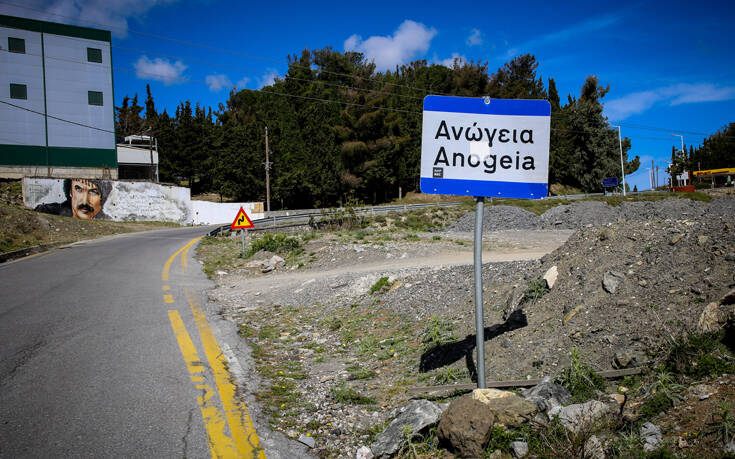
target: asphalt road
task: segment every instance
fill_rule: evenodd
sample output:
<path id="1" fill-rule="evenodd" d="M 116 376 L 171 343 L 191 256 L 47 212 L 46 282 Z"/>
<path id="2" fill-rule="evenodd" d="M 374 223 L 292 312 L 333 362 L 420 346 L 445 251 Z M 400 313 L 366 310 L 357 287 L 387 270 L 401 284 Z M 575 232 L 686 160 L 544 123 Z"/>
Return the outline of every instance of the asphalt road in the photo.
<path id="1" fill-rule="evenodd" d="M 208 231 L 200 227 L 130 234 L 81 243 L 0 266 L 0 457 L 262 457 L 255 425 L 251 422 L 247 408 L 231 381 L 247 376 L 247 367 L 238 375 L 230 375 L 232 359 L 237 337 L 207 304 L 204 290 L 212 286 L 193 257 L 193 239 Z M 293 447 L 264 432 L 269 458 L 302 454 Z"/>

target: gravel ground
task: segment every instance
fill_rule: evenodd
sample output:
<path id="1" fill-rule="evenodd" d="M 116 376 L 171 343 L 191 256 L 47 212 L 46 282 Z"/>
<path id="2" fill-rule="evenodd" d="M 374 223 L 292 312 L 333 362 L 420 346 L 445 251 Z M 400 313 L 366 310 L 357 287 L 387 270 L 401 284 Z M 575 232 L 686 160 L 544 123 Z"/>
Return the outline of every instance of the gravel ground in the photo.
<path id="1" fill-rule="evenodd" d="M 408 235 L 375 233 L 358 242 L 332 236 L 309 242 L 305 248 L 313 260 L 300 270 L 280 269 L 265 275 L 252 269 L 219 275 L 210 299 L 223 306 L 223 314 L 240 324 L 264 380 L 258 392 L 260 407 L 273 426 L 294 438 L 305 433 L 316 439 L 315 453 L 325 457 L 353 457 L 360 446 L 368 444 L 396 409 L 409 400 L 408 387 L 469 382 L 475 365 L 472 265 L 440 262 L 454 252 L 470 253 L 474 213 L 460 218 L 447 232 Z M 718 198 L 708 204 L 680 199 L 624 204 L 615 208 L 599 202 L 580 202 L 551 209 L 540 217 L 506 205 L 486 208 L 484 248 L 511 253 L 535 245 L 538 258 L 483 264 L 483 273 L 486 369 L 488 381 L 552 376 L 568 363 L 571 350 L 577 347 L 583 360 L 600 370 L 611 369 L 614 353 L 624 351 L 635 355 L 638 363 L 646 362 L 669 339 L 693 327 L 705 305 L 735 286 L 735 198 Z M 538 300 L 518 302 L 531 284 L 554 265 L 560 274 L 556 285 Z M 602 279 L 613 272 L 620 282 L 613 294 L 603 288 Z M 537 228 L 573 228 L 577 231 L 533 231 Z M 498 232 L 489 228 L 513 228 L 517 230 Z M 371 292 L 385 276 L 383 287 Z"/>
<path id="2" fill-rule="evenodd" d="M 672 198 L 656 201 L 625 202 L 618 206 L 612 206 L 600 201 L 581 201 L 552 208 L 539 216 L 525 210 L 510 206 L 487 206 L 484 211 L 483 232 L 490 232 L 502 229 L 575 229 L 589 225 L 603 225 L 620 221 L 644 221 L 662 219 L 677 219 L 701 217 L 706 214 L 713 216 L 725 216 L 735 214 L 735 200 L 731 197 L 715 198 L 708 203 Z M 448 227 L 447 231 L 465 232 L 474 230 L 474 212 L 470 212 Z"/>

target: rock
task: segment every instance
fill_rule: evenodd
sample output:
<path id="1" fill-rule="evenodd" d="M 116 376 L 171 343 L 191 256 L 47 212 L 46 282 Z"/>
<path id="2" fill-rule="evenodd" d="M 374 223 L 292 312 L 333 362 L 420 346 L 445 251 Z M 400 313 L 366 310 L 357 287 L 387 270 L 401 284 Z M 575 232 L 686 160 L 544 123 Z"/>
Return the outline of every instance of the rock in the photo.
<path id="1" fill-rule="evenodd" d="M 495 418 L 495 422 L 510 426 L 517 426 L 522 424 L 535 415 L 537 408 L 535 404 L 511 392 L 492 389 L 475 389 L 472 393 L 472 398 L 481 402 L 488 406 L 491 410 Z"/>
<path id="2" fill-rule="evenodd" d="M 600 440 L 596 435 L 591 435 L 587 440 L 584 445 L 584 459 L 605 459 L 606 456 L 603 444 Z"/>
<path id="3" fill-rule="evenodd" d="M 546 412 L 556 406 L 563 405 L 569 401 L 571 394 L 566 388 L 558 384 L 554 384 L 549 376 L 545 376 L 541 382 L 532 388 L 523 391 L 519 394 L 527 400 L 535 404 L 540 411 Z"/>
<path id="4" fill-rule="evenodd" d="M 609 293 L 614 294 L 616 291 L 619 285 L 624 279 L 624 274 L 614 271 L 606 271 L 603 276 L 603 288 Z"/>
<path id="5" fill-rule="evenodd" d="M 731 454 L 735 454 L 735 440 L 732 440 L 725 445 L 724 449 L 724 453 Z"/>
<path id="6" fill-rule="evenodd" d="M 505 338 L 500 342 L 501 347 L 506 348 L 506 349 L 511 347 L 512 345 L 511 339 Z"/>
<path id="7" fill-rule="evenodd" d="M 373 453 L 372 452 L 368 447 L 364 446 L 362 446 L 357 450 L 356 457 L 355 459 L 373 459 L 374 457 Z"/>
<path id="8" fill-rule="evenodd" d="M 497 449 L 491 453 L 488 457 L 488 459 L 502 459 L 503 455 L 502 451 L 499 449 Z"/>
<path id="9" fill-rule="evenodd" d="M 563 320 L 563 325 L 565 325 L 578 313 L 582 310 L 583 310 L 583 306 L 579 305 L 564 315 Z"/>
<path id="10" fill-rule="evenodd" d="M 461 457 L 484 457 L 484 447 L 490 439 L 491 431 L 495 419 L 492 411 L 488 405 L 472 398 L 471 396 L 465 395 L 453 401 L 441 417 L 437 431 L 438 439 L 451 450 Z"/>
<path id="11" fill-rule="evenodd" d="M 684 236 L 685 235 L 681 233 L 676 235 L 669 241 L 670 246 L 671 245 L 674 245 L 678 243 Z"/>
<path id="12" fill-rule="evenodd" d="M 519 458 L 523 458 L 528 454 L 529 450 L 528 443 L 521 441 L 515 441 L 510 443 L 510 448 L 512 453 L 514 457 Z"/>
<path id="13" fill-rule="evenodd" d="M 735 308 L 730 304 L 725 305 L 712 302 L 707 305 L 703 310 L 697 324 L 697 332 L 703 333 L 719 331 L 725 329 L 735 314 Z M 727 300 L 727 295 L 722 301 Z M 734 294 L 731 291 L 728 295 Z"/>
<path id="14" fill-rule="evenodd" d="M 503 311 L 502 318 L 505 321 L 514 311 L 518 309 L 524 298 L 524 292 L 519 289 L 514 289 L 509 296 L 506 301 L 505 307 Z"/>
<path id="15" fill-rule="evenodd" d="M 216 272 L 217 275 L 226 275 L 227 273 L 226 271 L 218 270 Z"/>
<path id="16" fill-rule="evenodd" d="M 285 264 L 285 260 L 278 255 L 274 255 L 269 259 L 262 265 L 261 272 L 265 273 L 270 272 L 276 269 L 276 268 Z"/>
<path id="17" fill-rule="evenodd" d="M 376 458 L 382 458 L 389 457 L 399 450 L 406 442 L 404 431 L 406 427 L 410 428 L 412 432 L 418 433 L 427 426 L 435 424 L 441 415 L 441 410 L 432 402 L 425 400 L 416 400 L 405 406 L 400 409 L 400 413 L 390 424 L 386 429 L 377 436 L 375 441 L 370 448 Z"/>
<path id="18" fill-rule="evenodd" d="M 609 405 L 599 401 L 592 400 L 582 404 L 575 404 L 562 407 L 558 406 L 551 409 L 548 414 L 550 419 L 557 415 L 559 420 L 566 429 L 576 434 L 588 430 L 598 421 L 611 412 Z"/>
<path id="19" fill-rule="evenodd" d="M 647 422 L 641 426 L 641 437 L 644 443 L 643 448 L 645 452 L 649 452 L 658 449 L 658 448 L 662 442 L 662 433 L 660 427 L 650 422 Z"/>
<path id="20" fill-rule="evenodd" d="M 314 448 L 315 446 L 315 440 L 311 436 L 307 436 L 307 435 L 302 434 L 298 436 L 298 441 L 304 444 L 310 448 Z"/>
<path id="21" fill-rule="evenodd" d="M 558 270 L 556 265 L 554 265 L 544 274 L 543 278 L 546 282 L 548 289 L 551 290 L 554 286 L 558 278 Z"/>
<path id="22" fill-rule="evenodd" d="M 636 365 L 637 361 L 636 355 L 629 351 L 625 350 L 621 350 L 616 352 L 613 360 L 613 368 L 621 369 Z"/>
<path id="23" fill-rule="evenodd" d="M 691 388 L 690 392 L 701 401 L 706 399 L 710 397 L 714 392 L 714 390 L 712 386 L 705 384 L 700 384 Z"/>
<path id="24" fill-rule="evenodd" d="M 735 262 L 735 253 L 731 252 L 728 253 L 724 255 L 724 257 L 725 260 L 731 262 Z M 58 229 L 57 230 L 58 232 Z"/>
<path id="25" fill-rule="evenodd" d="M 709 241 L 709 237 L 705 235 L 701 235 L 697 237 L 697 242 L 699 246 L 704 246 Z"/>

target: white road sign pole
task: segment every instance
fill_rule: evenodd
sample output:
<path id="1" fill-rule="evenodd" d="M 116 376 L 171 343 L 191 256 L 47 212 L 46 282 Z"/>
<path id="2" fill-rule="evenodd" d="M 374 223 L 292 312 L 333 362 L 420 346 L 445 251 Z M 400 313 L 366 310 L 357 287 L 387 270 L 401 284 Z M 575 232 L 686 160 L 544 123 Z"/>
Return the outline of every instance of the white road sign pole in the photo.
<path id="1" fill-rule="evenodd" d="M 474 196 L 476 201 L 474 245 L 474 267 L 477 362 L 477 382 L 479 388 L 485 388 L 484 331 L 482 288 L 482 229 L 485 197 L 540 199 L 548 195 L 548 179 L 550 128 L 550 103 L 544 100 L 517 100 L 438 96 L 424 98 L 420 181 L 422 193 Z"/>

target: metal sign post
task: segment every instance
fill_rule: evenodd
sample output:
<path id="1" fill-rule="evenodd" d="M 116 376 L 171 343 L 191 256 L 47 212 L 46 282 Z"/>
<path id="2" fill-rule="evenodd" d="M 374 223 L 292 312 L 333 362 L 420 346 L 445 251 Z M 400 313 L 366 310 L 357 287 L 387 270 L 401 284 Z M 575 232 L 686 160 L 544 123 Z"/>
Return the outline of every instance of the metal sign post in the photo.
<path id="1" fill-rule="evenodd" d="M 482 239 L 484 208 L 484 197 L 475 197 L 476 203 L 475 228 L 474 239 L 474 282 L 475 292 L 474 296 L 476 320 L 477 374 L 477 380 L 478 388 L 486 388 L 485 375 L 484 342 L 484 320 L 482 278 Z"/>
<path id="2" fill-rule="evenodd" d="M 439 96 L 431 96 L 424 98 L 420 183 L 422 193 L 474 196 L 476 203 L 474 246 L 474 268 L 477 362 L 477 388 L 485 388 L 484 331 L 484 320 L 482 282 L 482 235 L 485 197 L 540 199 L 548 195 L 548 179 L 550 128 L 550 103 L 544 100 L 517 100 Z"/>
<path id="3" fill-rule="evenodd" d="M 245 246 L 246 248 L 245 239 L 246 241 L 245 234 L 246 230 L 244 229 L 242 229 L 240 230 L 241 234 L 241 241 L 242 249 L 241 251 L 242 257 L 245 257 Z"/>

